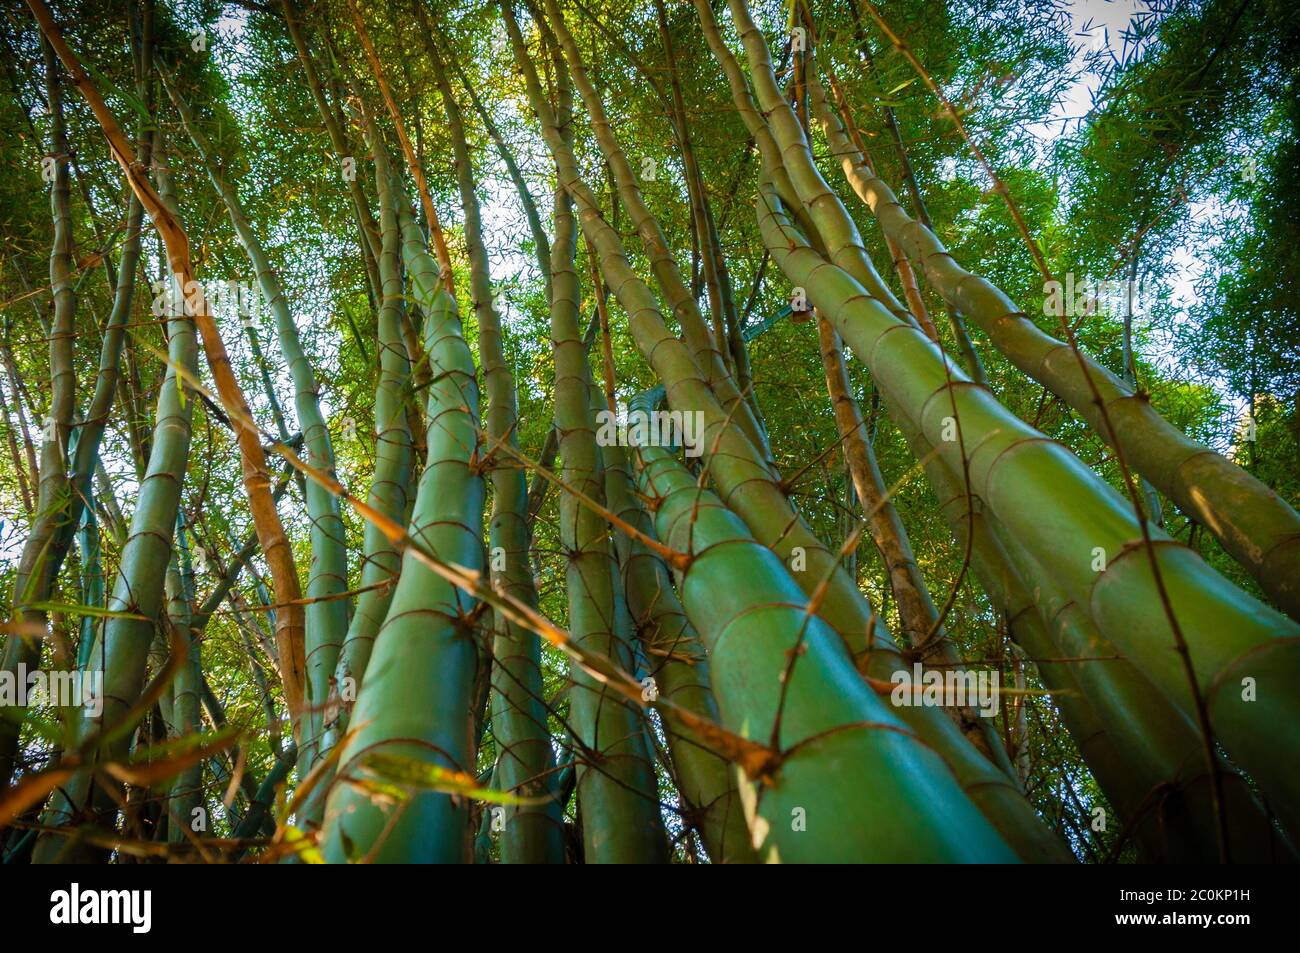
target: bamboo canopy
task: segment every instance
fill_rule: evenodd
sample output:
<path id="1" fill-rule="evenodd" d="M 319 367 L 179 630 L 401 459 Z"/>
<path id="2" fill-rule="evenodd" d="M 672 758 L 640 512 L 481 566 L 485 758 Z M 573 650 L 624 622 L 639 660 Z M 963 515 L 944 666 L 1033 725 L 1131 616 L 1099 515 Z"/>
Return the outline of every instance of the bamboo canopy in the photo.
<path id="1" fill-rule="evenodd" d="M 30 0 L 0 25 L 6 129 L 0 280 L 0 580 L 5 601 L 0 665 L 0 848 L 7 863 L 1290 863 L 1300 859 L 1300 214 L 1287 175 L 1300 157 L 1294 21 L 1284 0 L 1201 0 L 1094 24 L 1071 6 L 731 0 L 407 0 L 184 4 L 161 0 Z"/>

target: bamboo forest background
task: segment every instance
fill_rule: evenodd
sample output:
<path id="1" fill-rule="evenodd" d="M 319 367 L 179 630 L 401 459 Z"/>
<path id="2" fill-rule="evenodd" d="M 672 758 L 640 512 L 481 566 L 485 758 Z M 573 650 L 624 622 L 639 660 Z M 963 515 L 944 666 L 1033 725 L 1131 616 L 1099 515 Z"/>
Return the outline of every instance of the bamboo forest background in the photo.
<path id="1" fill-rule="evenodd" d="M 377 0 L 1 0 L 0 559 L 7 692 L 0 710 L 0 840 L 5 862 L 242 862 L 1267 861 L 1292 859 L 1300 825 L 1300 268 L 1298 22 L 1288 0 L 1104 3 L 1049 0 Z M 994 710 L 897 704 L 896 671 L 998 673 Z M 612 440 L 605 414 L 628 407 L 699 420 L 698 441 Z M 103 676 L 97 704 L 15 692 L 35 670 Z"/>

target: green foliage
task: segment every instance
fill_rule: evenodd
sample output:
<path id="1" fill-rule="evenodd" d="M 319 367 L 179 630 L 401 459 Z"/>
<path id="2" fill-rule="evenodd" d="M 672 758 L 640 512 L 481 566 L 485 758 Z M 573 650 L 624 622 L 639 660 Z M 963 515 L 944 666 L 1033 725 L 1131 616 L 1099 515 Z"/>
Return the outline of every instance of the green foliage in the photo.
<path id="1" fill-rule="evenodd" d="M 885 14 L 958 109 L 1059 273 L 1149 281 L 1156 294 L 1133 328 L 1138 388 L 1175 427 L 1230 455 L 1289 502 L 1300 500 L 1300 307 L 1300 105 L 1293 62 L 1298 26 L 1289 0 L 1151 3 L 1105 51 L 1086 51 L 1065 8 L 1045 0 L 962 0 L 944 5 L 908 0 L 885 5 Z M 174 75 L 258 232 L 289 297 L 335 447 L 338 481 L 362 499 L 375 470 L 376 306 L 349 190 L 277 5 L 186 1 L 156 5 L 156 57 Z M 11 600 L 16 562 L 33 515 L 23 503 L 30 446 L 38 450 L 50 393 L 48 259 L 52 229 L 41 161 L 50 148 L 38 32 L 24 10 L 11 3 L 1 20 L 0 157 L 0 397 L 0 585 Z M 838 71 L 881 177 L 908 201 L 884 110 L 892 109 L 936 232 L 968 268 L 997 284 L 1045 331 L 1060 333 L 1056 319 L 1043 314 L 1044 284 L 1003 200 L 912 68 L 847 0 L 814 0 L 818 53 Z M 706 315 L 708 302 L 680 151 L 670 119 L 667 60 L 652 5 L 631 0 L 568 0 L 561 5 L 650 206 Z M 758 158 L 689 3 L 668 3 L 666 12 L 691 134 L 737 301 L 752 326 L 789 303 L 790 286 L 766 257 L 752 211 Z M 819 538 L 836 547 L 859 518 L 825 390 L 815 325 L 781 320 L 749 346 L 755 393 L 791 496 Z M 255 283 L 256 276 L 165 93 L 134 94 L 132 3 L 59 0 L 54 13 L 124 128 L 149 110 L 173 172 L 200 281 Z M 555 374 L 546 296 L 531 231 L 487 131 L 462 96 L 518 402 L 521 453 L 536 461 L 552 425 Z M 881 469 L 937 604 L 956 588 L 944 626 L 958 656 L 1010 672 L 1009 627 L 971 573 L 903 436 L 882 411 L 863 361 L 851 356 L 848 369 Z M 241 731 L 243 771 L 266 778 L 289 734 L 273 653 L 266 562 L 254 554 L 201 634 L 202 672 L 229 725 Z M 164 272 L 158 238 L 147 230 L 119 391 L 100 452 L 107 479 L 95 483 L 106 579 L 115 577 L 123 543 L 113 512 L 129 521 L 139 494 L 167 341 L 148 285 Z M 94 253 L 118 261 L 128 192 L 85 101 L 64 92 L 74 160 L 77 414 L 87 408 L 114 281 Z M 450 243 L 466 340 L 477 357 L 460 203 L 445 119 L 407 0 L 362 5 Z M 548 228 L 555 173 L 491 2 L 432 3 L 438 42 L 483 99 L 520 167 Z M 191 549 L 202 552 L 196 604 L 212 592 L 252 532 L 232 432 L 212 403 L 194 407 L 193 442 L 181 503 Z M 1095 837 L 1086 812 L 1109 805 L 1047 696 L 1027 696 L 1030 802 L 1084 860 L 1133 859 L 1117 828 Z M 314 4 L 307 38 L 371 203 L 373 177 L 356 110 L 359 95 L 387 121 L 343 2 Z M 1077 416 L 971 331 L 997 397 L 1018 416 L 1063 443 L 1116 487 L 1122 480 L 1113 454 Z M 291 436 L 298 433 L 291 381 L 264 306 L 245 329 L 234 312 L 216 315 L 256 421 L 270 435 L 276 401 Z M 569 610 L 555 489 L 533 523 L 533 564 L 542 615 L 565 627 Z M 576 155 L 639 275 L 649 275 L 648 259 L 616 201 L 585 112 L 573 122 Z M 659 382 L 631 340 L 626 312 L 609 297 L 616 394 L 622 402 Z M 873 260 L 901 297 L 879 227 L 847 190 L 819 132 L 811 137 L 824 173 L 845 198 Z M 79 616 L 114 614 L 79 604 L 80 554 L 73 552 L 45 609 L 75 651 Z M 1101 314 L 1077 322 L 1082 349 L 1119 374 L 1123 368 L 1123 315 Z M 1209 535 L 1165 501 L 1167 528 L 1243 589 L 1258 590 Z M 900 626 L 885 567 L 868 541 L 852 563 L 855 579 L 892 631 Z M 568 736 L 568 660 L 545 648 L 541 665 L 552 738 Z M 313 556 L 300 481 L 291 478 L 280 508 L 304 581 Z M 670 764 L 656 766 L 677 861 L 701 855 L 673 790 Z M 54 713 L 40 709 L 26 723 L 20 743 L 27 771 L 43 765 L 57 745 Z M 499 748 L 490 724 L 457 793 L 497 802 L 489 774 Z M 777 60 L 787 63 L 789 3 L 751 4 Z M 360 586 L 364 519 L 344 507 L 349 588 Z M 237 764 L 227 750 L 204 766 L 205 803 L 217 805 Z M 448 790 L 447 782 L 389 762 L 376 782 Z M 586 244 L 577 252 L 583 322 L 596 311 Z M 940 297 L 922 280 L 922 294 L 947 349 L 956 351 Z M 214 809 L 216 835 L 230 833 L 250 804 L 242 791 L 229 810 Z M 1084 115 L 1069 115 L 1082 83 L 1092 92 Z M 576 795 L 565 804 L 567 821 L 580 824 Z M 394 147 L 408 197 L 415 186 Z M 191 48 L 196 30 L 206 31 L 206 52 Z M 740 50 L 729 18 L 721 17 L 728 42 Z M 599 338 L 591 369 L 602 380 Z"/>

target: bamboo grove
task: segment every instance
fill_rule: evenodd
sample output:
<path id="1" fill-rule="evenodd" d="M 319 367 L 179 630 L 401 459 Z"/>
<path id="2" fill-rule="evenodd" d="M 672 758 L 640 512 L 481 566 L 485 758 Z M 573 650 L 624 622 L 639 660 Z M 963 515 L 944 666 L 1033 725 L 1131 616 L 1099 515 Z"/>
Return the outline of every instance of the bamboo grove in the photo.
<path id="1" fill-rule="evenodd" d="M 1296 159 L 1295 23 L 1281 0 L 1150 5 L 1095 43 L 1085 4 L 836 0 L 381 0 L 4 0 L 0 31 L 5 59 L 0 494 L 5 621 L 0 716 L 0 843 L 5 863 L 1292 862 L 1300 845 L 1300 286 L 1288 170 Z M 1188 302 L 1170 300 L 1187 247 L 1210 260 Z"/>

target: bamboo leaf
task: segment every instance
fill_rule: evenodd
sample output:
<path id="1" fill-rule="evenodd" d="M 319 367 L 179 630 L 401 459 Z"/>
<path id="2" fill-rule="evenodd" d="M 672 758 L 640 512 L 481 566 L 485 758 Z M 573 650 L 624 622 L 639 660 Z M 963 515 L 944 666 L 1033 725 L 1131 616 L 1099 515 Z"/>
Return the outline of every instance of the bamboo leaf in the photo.
<path id="1" fill-rule="evenodd" d="M 526 805 L 544 803 L 547 797 L 525 797 L 481 786 L 472 776 L 410 757 L 374 752 L 366 758 L 360 767 L 374 775 L 374 779 L 357 779 L 364 787 L 367 782 L 378 791 L 390 794 L 392 788 L 417 788 L 464 796 L 486 802 L 507 805 Z"/>
<path id="2" fill-rule="evenodd" d="M 49 601 L 28 604 L 30 608 L 50 612 L 55 612 L 106 618 L 126 619 L 146 622 L 151 621 L 148 617 L 139 614 L 87 605 Z"/>
<path id="3" fill-rule="evenodd" d="M 313 864 L 325 864 L 324 858 L 312 837 L 298 828 L 293 826 L 284 828 L 284 840 L 304 863 Z"/>
<path id="4" fill-rule="evenodd" d="M 129 762 L 108 762 L 102 765 L 105 771 L 119 781 L 139 786 L 152 786 L 171 779 L 188 767 L 200 762 L 229 747 L 235 742 L 239 734 L 238 730 L 228 729 L 216 734 L 211 741 L 194 746 L 175 755 L 161 760 L 151 760 L 147 757 L 157 749 L 147 749 L 142 753 L 143 757 L 134 758 Z M 192 743 L 192 737 L 177 741 Z M 165 747 L 176 747 L 174 742 Z"/>

